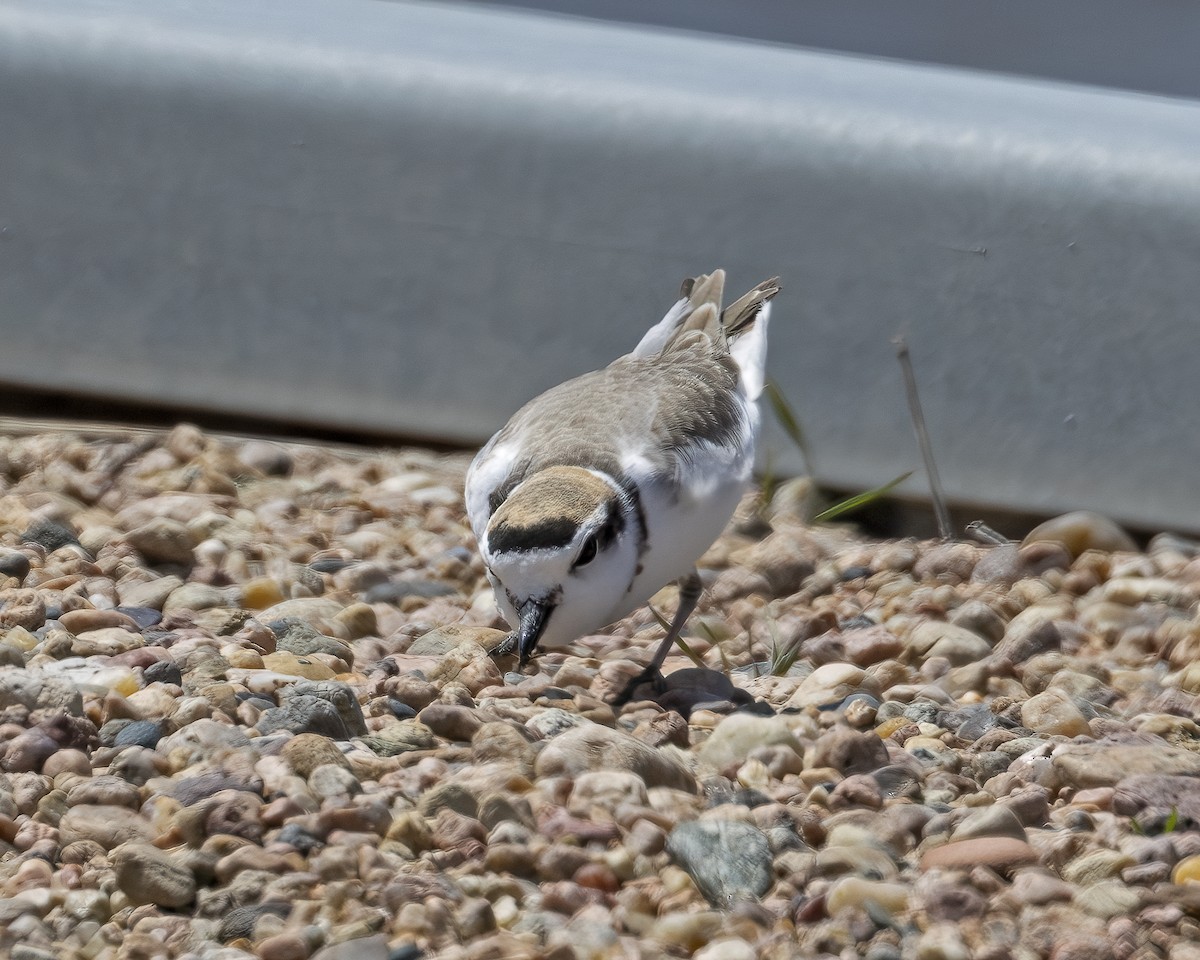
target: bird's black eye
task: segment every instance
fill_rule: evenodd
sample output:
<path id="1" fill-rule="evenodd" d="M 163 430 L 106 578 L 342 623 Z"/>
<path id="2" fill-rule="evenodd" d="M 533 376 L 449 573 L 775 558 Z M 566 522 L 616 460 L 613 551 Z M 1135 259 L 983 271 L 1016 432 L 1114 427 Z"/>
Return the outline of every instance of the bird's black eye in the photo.
<path id="1" fill-rule="evenodd" d="M 589 536 L 585 541 L 581 550 L 574 564 L 576 568 L 584 566 L 590 563 L 596 558 L 598 551 L 598 544 L 596 536 Z"/>

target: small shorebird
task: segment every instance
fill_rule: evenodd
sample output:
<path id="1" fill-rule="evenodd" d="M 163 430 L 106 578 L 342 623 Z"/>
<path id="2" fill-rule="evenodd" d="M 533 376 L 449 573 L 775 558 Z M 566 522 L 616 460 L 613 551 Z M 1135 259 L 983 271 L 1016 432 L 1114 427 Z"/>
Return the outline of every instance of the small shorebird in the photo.
<path id="1" fill-rule="evenodd" d="M 781 290 L 777 278 L 762 282 L 722 311 L 723 270 L 684 281 L 681 297 L 630 353 L 599 370 L 562 383 L 528 402 L 476 455 L 467 474 L 465 502 L 501 615 L 515 628 L 511 639 L 523 667 L 539 647 L 561 647 L 630 613 L 673 579 L 680 586 L 675 616 L 649 667 L 627 686 L 617 703 L 624 702 L 642 681 L 661 682 L 660 667 L 702 592 L 695 562 L 724 529 L 750 480 L 760 419 L 757 401 L 763 387 L 770 300 Z"/>

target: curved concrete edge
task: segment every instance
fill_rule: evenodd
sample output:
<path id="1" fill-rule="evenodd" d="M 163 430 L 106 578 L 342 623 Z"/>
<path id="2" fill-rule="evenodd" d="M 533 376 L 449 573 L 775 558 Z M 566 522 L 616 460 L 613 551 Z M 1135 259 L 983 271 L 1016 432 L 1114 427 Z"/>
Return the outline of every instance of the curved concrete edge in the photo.
<path id="1" fill-rule="evenodd" d="M 1147 0 L 1134 6 L 1123 0 L 1006 0 L 1002 3 L 965 4 L 957 0 L 777 0 L 502 0 L 504 5 L 557 15 L 691 31 L 863 56 L 931 64 L 1189 98 L 1200 97 L 1200 76 L 1195 57 L 1195 39 L 1200 31 L 1200 7 L 1166 0 Z M 497 0 L 469 0 L 480 5 L 495 6 Z"/>
<path id="2" fill-rule="evenodd" d="M 682 276 L 723 264 L 738 288 L 777 272 L 787 286 L 773 314 L 771 370 L 803 419 L 821 480 L 841 487 L 871 487 L 919 465 L 890 338 L 903 332 L 911 347 L 943 483 L 953 500 L 1031 511 L 1088 507 L 1140 526 L 1200 530 L 1193 479 L 1199 460 L 1196 314 L 1200 274 L 1200 104 L 499 10 L 405 3 L 293 0 L 130 3 L 118 0 L 0 1 L 0 268 L 0 382 L 402 436 L 477 443 L 533 393 L 628 350 L 671 301 Z M 775 469 L 799 470 L 798 454 L 776 432 L 768 440 Z"/>

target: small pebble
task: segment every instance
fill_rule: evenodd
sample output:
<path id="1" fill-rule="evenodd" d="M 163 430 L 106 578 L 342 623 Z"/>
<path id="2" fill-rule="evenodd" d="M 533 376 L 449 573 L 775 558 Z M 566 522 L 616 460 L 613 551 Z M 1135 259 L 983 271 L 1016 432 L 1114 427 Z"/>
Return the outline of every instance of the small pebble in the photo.
<path id="1" fill-rule="evenodd" d="M 1176 865 L 1171 876 L 1172 882 L 1177 884 L 1194 883 L 1200 883 L 1200 854 L 1182 858 Z"/>

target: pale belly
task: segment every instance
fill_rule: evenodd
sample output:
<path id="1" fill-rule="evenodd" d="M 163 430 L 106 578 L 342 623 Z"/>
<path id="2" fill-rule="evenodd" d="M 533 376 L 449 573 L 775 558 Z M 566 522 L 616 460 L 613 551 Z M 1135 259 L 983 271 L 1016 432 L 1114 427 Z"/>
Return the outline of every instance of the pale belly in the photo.
<path id="1" fill-rule="evenodd" d="M 739 503 L 748 483 L 747 476 L 732 479 L 699 501 L 671 500 L 667 497 L 650 495 L 644 497 L 648 546 L 642 558 L 642 572 L 636 576 L 630 589 L 612 613 L 610 620 L 620 619 L 644 603 L 663 587 L 691 571 L 699 558 L 723 532 Z"/>

